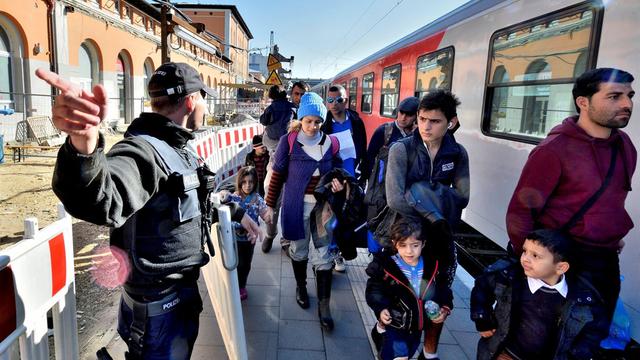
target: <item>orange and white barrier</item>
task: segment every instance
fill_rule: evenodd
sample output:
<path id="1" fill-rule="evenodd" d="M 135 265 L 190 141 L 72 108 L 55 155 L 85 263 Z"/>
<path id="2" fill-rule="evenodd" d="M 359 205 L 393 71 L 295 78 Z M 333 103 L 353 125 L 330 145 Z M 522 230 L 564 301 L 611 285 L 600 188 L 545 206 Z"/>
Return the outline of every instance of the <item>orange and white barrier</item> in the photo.
<path id="1" fill-rule="evenodd" d="M 79 359 L 78 350 L 72 231 L 71 217 L 66 214 L 63 205 L 58 205 L 59 220 L 39 231 L 36 218 L 25 219 L 25 238 L 13 246 L 0 252 L 0 320 L 0 359 L 14 359 L 19 351 L 21 359 L 49 359 L 47 312 L 52 309 L 54 327 L 55 359 Z"/>
<path id="2" fill-rule="evenodd" d="M 200 158 L 217 174 L 217 180 L 216 185 L 221 184 L 224 180 L 234 176 L 237 172 L 244 164 L 246 154 L 251 151 L 251 142 L 254 135 L 263 133 L 264 128 L 261 124 L 255 123 L 256 124 L 242 125 L 230 128 L 213 128 L 197 133 L 191 145 L 195 150 Z"/>

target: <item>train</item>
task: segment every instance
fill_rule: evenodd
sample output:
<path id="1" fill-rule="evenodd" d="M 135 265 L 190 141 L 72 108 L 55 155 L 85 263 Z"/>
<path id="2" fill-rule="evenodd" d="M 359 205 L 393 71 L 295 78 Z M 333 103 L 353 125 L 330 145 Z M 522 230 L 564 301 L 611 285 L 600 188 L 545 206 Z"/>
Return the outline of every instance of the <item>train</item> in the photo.
<path id="1" fill-rule="evenodd" d="M 461 99 L 458 116 L 462 126 L 456 131 L 456 140 L 466 147 L 470 157 L 471 199 L 462 216 L 463 222 L 483 236 L 504 248 L 508 241 L 505 220 L 507 207 L 529 152 L 556 125 L 575 112 L 571 91 L 574 79 L 586 70 L 598 67 L 614 67 L 628 71 L 636 76 L 635 87 L 640 87 L 640 25 L 640 0 L 577 1 L 573 0 L 478 0 L 471 1 L 374 53 L 311 89 L 324 97 L 330 84 L 342 84 L 347 90 L 349 108 L 358 111 L 365 124 L 368 138 L 380 124 L 395 119 L 395 108 L 401 99 L 411 96 L 421 97 L 432 89 L 449 89 Z M 626 245 L 620 256 L 621 272 L 626 278 L 622 284 L 621 296 L 631 317 L 633 339 L 640 340 L 640 277 L 633 276 L 640 260 L 640 232 L 637 226 L 625 238 Z M 640 221 L 640 190 L 629 193 L 626 208 L 637 225 Z M 640 115 L 636 112 L 625 129 L 637 147 L 640 146 Z M 640 175 L 636 173 L 631 188 L 640 189 Z"/>

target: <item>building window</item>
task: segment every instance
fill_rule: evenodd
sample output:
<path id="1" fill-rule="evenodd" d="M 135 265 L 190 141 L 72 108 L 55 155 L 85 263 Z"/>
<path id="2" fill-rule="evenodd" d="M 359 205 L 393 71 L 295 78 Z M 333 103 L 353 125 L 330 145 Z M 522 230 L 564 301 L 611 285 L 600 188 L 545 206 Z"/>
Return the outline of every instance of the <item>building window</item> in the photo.
<path id="1" fill-rule="evenodd" d="M 144 80 L 144 88 L 145 98 L 149 99 L 148 90 L 148 84 L 153 74 L 155 69 L 154 68 L 153 62 L 151 58 L 147 58 L 144 63 L 143 67 L 144 75 L 143 74 Z"/>
<path id="2" fill-rule="evenodd" d="M 82 88 L 88 91 L 91 91 L 93 84 L 93 75 L 94 71 L 93 66 L 94 66 L 93 62 L 91 58 L 91 54 L 90 50 L 87 45 L 83 43 L 79 48 L 78 55 L 78 62 L 79 70 L 78 68 L 79 77 L 76 81 L 82 86 Z"/>
<path id="3" fill-rule="evenodd" d="M 371 113 L 372 111 L 373 90 L 374 78 L 374 73 L 364 74 L 362 82 L 361 111 L 365 113 Z"/>
<path id="4" fill-rule="evenodd" d="M 383 69 L 382 78 L 381 96 L 380 115 L 386 117 L 394 117 L 399 98 L 401 74 L 401 65 L 397 64 Z"/>
<path id="5" fill-rule="evenodd" d="M 416 83 L 415 96 L 421 98 L 430 91 L 436 89 L 451 90 L 454 50 L 452 46 L 438 51 L 420 56 L 417 60 L 416 71 Z"/>
<path id="6" fill-rule="evenodd" d="M 357 78 L 354 78 L 350 80 L 349 87 L 349 109 L 356 111 L 357 101 Z"/>
<path id="7" fill-rule="evenodd" d="M 565 118 L 576 113 L 571 91 L 575 78 L 595 64 L 596 34 L 600 33 L 594 28 L 601 22 L 596 19 L 602 16 L 602 11 L 591 4 L 581 6 L 531 20 L 523 25 L 519 25 L 496 32 L 492 37 L 487 81 L 485 107 L 482 128 L 485 133 L 494 136 L 511 138 L 526 142 L 535 143 L 546 136 L 550 130 Z"/>
<path id="8" fill-rule="evenodd" d="M 12 79 L 11 56 L 11 51 L 9 39 L 5 31 L 0 26 L 0 106 L 2 107 L 12 103 L 12 94 L 13 90 Z"/>

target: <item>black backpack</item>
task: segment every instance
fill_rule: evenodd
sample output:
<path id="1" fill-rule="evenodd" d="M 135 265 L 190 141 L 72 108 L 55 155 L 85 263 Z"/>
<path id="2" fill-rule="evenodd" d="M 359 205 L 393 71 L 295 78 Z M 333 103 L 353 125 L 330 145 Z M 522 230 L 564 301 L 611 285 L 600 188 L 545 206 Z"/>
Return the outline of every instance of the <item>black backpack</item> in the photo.
<path id="1" fill-rule="evenodd" d="M 384 132 L 384 142 L 375 158 L 368 181 L 367 190 L 364 199 L 364 203 L 366 207 L 366 214 L 367 220 L 370 226 L 376 226 L 372 222 L 381 212 L 387 204 L 385 192 L 385 179 L 388 157 L 390 146 L 389 141 L 393 131 L 395 124 L 392 122 L 385 124 Z"/>

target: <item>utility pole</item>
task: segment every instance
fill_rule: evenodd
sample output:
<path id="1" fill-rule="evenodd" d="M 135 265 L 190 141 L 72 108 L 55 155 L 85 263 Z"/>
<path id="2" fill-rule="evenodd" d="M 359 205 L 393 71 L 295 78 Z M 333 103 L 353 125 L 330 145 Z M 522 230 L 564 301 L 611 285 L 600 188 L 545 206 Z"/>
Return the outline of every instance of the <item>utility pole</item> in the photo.
<path id="1" fill-rule="evenodd" d="M 270 31 L 270 53 L 273 53 L 274 51 L 274 31 Z"/>
<path id="2" fill-rule="evenodd" d="M 169 5 L 163 2 L 161 6 L 161 61 L 163 64 L 171 61 L 170 58 L 170 50 L 168 40 L 169 33 L 173 33 L 173 25 L 169 24 L 172 10 Z"/>

